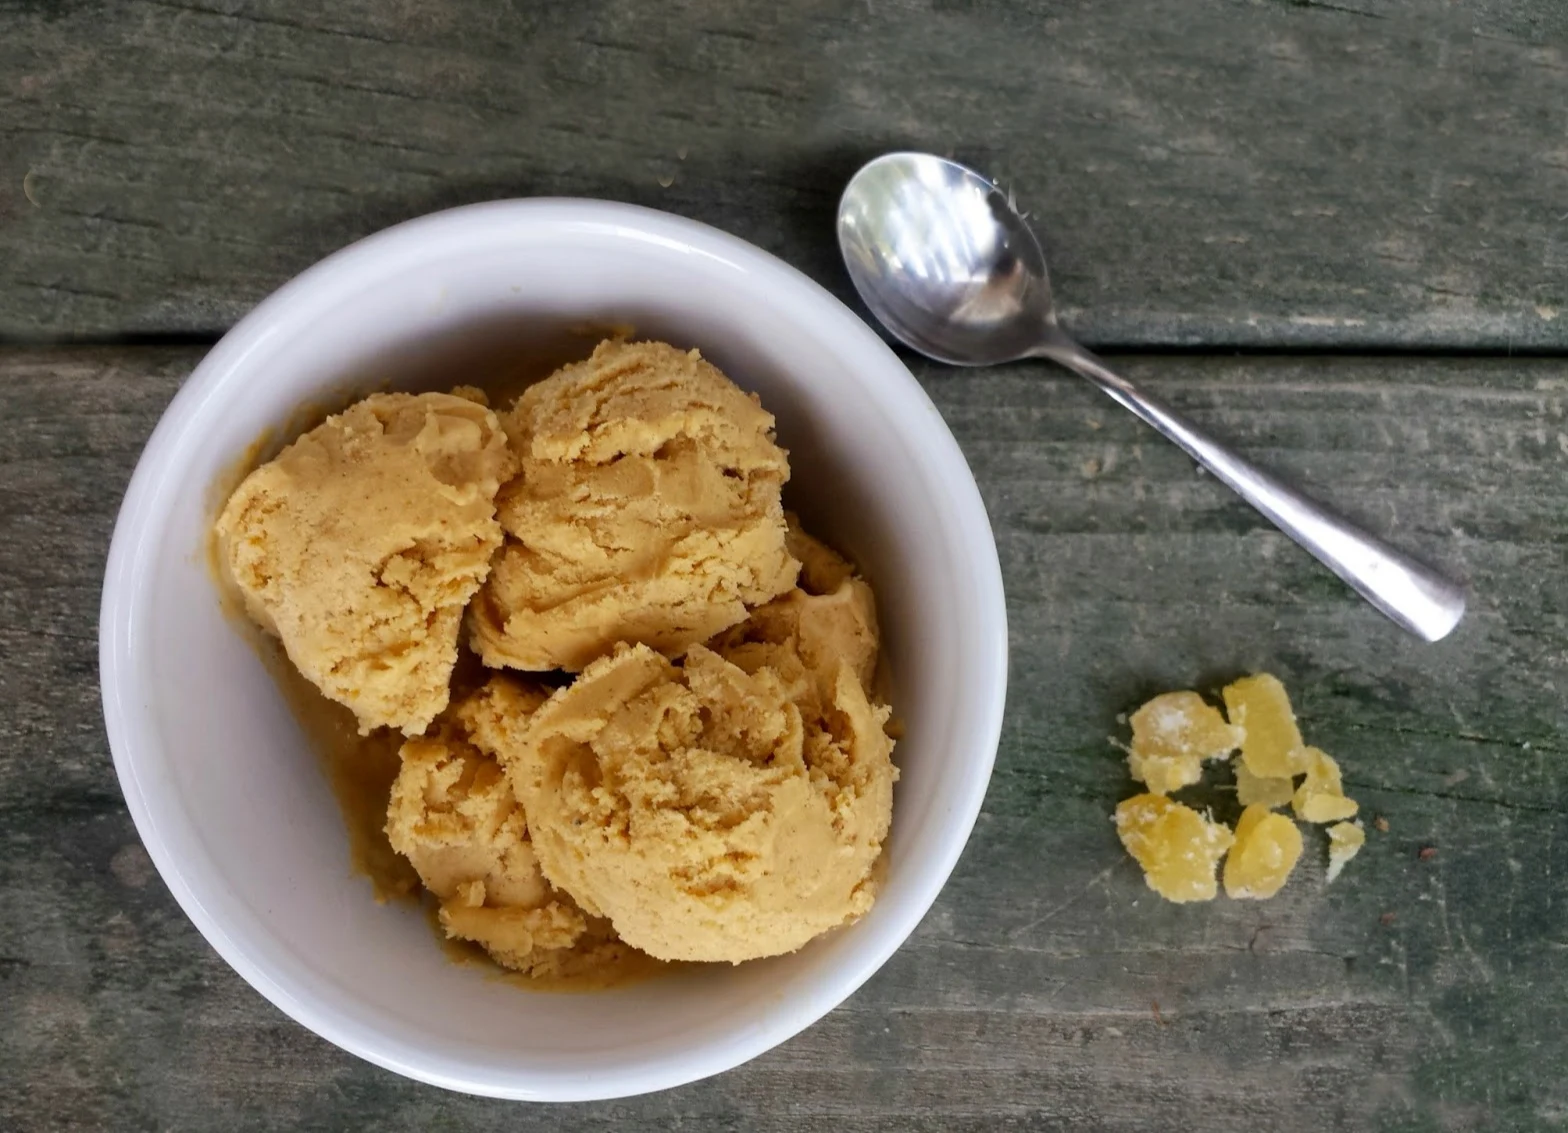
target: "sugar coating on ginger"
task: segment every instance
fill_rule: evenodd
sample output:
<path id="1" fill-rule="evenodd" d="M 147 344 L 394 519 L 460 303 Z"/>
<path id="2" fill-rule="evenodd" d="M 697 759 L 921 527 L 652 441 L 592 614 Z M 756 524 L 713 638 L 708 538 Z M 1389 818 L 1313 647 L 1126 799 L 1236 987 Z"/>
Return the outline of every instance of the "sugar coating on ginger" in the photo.
<path id="1" fill-rule="evenodd" d="M 494 753 L 498 745 L 511 745 L 529 718 L 547 699 L 546 689 L 497 676 L 481 689 L 454 703 L 426 735 L 406 740 L 401 750 L 401 769 L 391 795 L 386 828 L 391 845 L 411 861 L 427 890 L 439 901 L 439 921 L 448 935 L 481 945 L 500 965 L 535 976 L 577 974 L 620 959 L 625 950 L 602 923 L 597 924 L 545 880 L 532 846 L 524 813 Z"/>
<path id="2" fill-rule="evenodd" d="M 821 716 L 802 711 L 788 682 L 767 665 L 750 674 L 703 646 L 693 646 L 679 668 L 646 645 L 624 646 L 588 667 L 530 719 L 520 748 L 506 758 L 546 877 L 590 912 L 605 915 L 626 942 L 662 960 L 738 961 L 793 951 L 828 929 L 853 921 L 870 909 L 876 890 L 874 866 L 889 828 L 894 776 L 884 708 L 871 705 L 851 665 L 836 665 Z"/>
<path id="3" fill-rule="evenodd" d="M 223 558 L 253 620 L 280 639 L 291 663 L 329 698 L 353 710 L 363 734 L 383 725 L 414 735 L 424 731 L 447 704 L 463 609 L 485 579 L 502 536 L 495 509 L 496 493 L 517 467 L 497 417 L 474 396 L 374 394 L 312 429 L 249 475 L 231 495 L 215 526 Z"/>
<path id="4" fill-rule="evenodd" d="M 1243 731 L 1228 723 L 1218 710 L 1208 704 L 1195 692 L 1183 691 L 1159 695 L 1143 705 L 1131 717 L 1132 738 L 1128 754 L 1129 771 L 1133 780 L 1145 783 L 1153 794 L 1168 794 L 1199 781 L 1202 776 L 1202 761 L 1226 757 L 1242 743 Z"/>
<path id="5" fill-rule="evenodd" d="M 748 610 L 791 589 L 801 565 L 788 551 L 780 492 L 789 475 L 787 455 L 773 440 L 774 417 L 698 354 L 659 342 L 602 342 L 588 360 L 568 366 L 524 392 L 504 421 L 523 473 L 503 490 L 497 507 L 507 538 L 486 585 L 470 609 L 471 644 L 488 666 L 579 671 L 623 642 L 646 644 L 671 657 L 745 619 Z"/>
<path id="6" fill-rule="evenodd" d="M 1114 820 L 1122 845 L 1143 869 L 1147 885 L 1166 900 L 1179 903 L 1211 900 L 1217 895 L 1216 867 L 1234 840 L 1230 828 L 1160 794 L 1145 793 L 1123 801 L 1116 809 Z"/>

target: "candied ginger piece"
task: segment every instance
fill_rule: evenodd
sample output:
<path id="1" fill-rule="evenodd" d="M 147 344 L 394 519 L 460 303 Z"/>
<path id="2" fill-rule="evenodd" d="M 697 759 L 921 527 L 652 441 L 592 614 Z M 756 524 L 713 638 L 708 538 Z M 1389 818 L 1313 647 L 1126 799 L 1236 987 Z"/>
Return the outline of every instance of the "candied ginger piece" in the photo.
<path id="1" fill-rule="evenodd" d="M 1158 695 L 1138 709 L 1131 717 L 1132 738 L 1128 757 L 1130 774 L 1135 781 L 1144 782 L 1155 794 L 1166 794 L 1200 781 L 1202 760 L 1225 757 L 1242 743 L 1242 731 L 1226 722 L 1218 710 L 1204 702 L 1196 692 L 1183 691 Z"/>
<path id="2" fill-rule="evenodd" d="M 1262 777 L 1288 777 L 1301 772 L 1303 741 L 1287 693 L 1279 680 L 1270 674 L 1262 673 L 1240 679 L 1225 688 L 1222 693 L 1229 721 L 1243 729 L 1242 759 L 1253 774 Z"/>
<path id="3" fill-rule="evenodd" d="M 1284 776 L 1259 776 L 1252 773 L 1243 760 L 1237 760 L 1235 766 L 1237 799 L 1245 807 L 1260 805 L 1270 808 L 1286 806 L 1291 803 L 1295 790 L 1292 778 Z"/>
<path id="4" fill-rule="evenodd" d="M 1302 853 L 1302 837 L 1295 823 L 1285 815 L 1272 812 L 1266 805 L 1254 804 L 1245 809 L 1235 829 L 1235 842 L 1226 859 L 1223 872 L 1223 884 L 1228 898 L 1266 899 L 1274 896 L 1284 885 Z"/>
<path id="5" fill-rule="evenodd" d="M 1359 811 L 1358 803 L 1344 796 L 1340 768 L 1335 760 L 1317 748 L 1304 748 L 1306 777 L 1291 799 L 1296 816 L 1304 821 L 1316 823 L 1335 822 L 1353 817 Z"/>
<path id="6" fill-rule="evenodd" d="M 1198 782 L 1202 776 L 1201 760 L 1195 756 L 1180 756 L 1144 755 L 1135 750 L 1128 753 L 1129 776 L 1135 781 L 1143 783 L 1154 793 L 1162 795 L 1171 793 Z"/>
<path id="7" fill-rule="evenodd" d="M 1146 793 L 1123 801 L 1117 808 L 1114 819 L 1122 844 L 1143 869 L 1148 886 L 1168 901 L 1181 902 L 1212 900 L 1217 894 L 1216 866 L 1234 840 L 1231 830 L 1223 824 L 1211 821 L 1195 810 L 1157 794 Z"/>
<path id="8" fill-rule="evenodd" d="M 1337 878 L 1344 867 L 1358 853 L 1365 842 L 1365 831 L 1359 822 L 1341 822 L 1328 828 L 1329 843 L 1329 862 L 1326 877 L 1326 882 L 1332 882 Z"/>
<path id="9" fill-rule="evenodd" d="M 1226 756 L 1241 744 L 1243 737 L 1240 729 L 1229 724 L 1216 708 L 1208 704 L 1195 692 L 1182 691 L 1157 695 L 1137 710 L 1130 719 L 1133 750 L 1152 755 L 1194 755 L 1202 760 Z"/>

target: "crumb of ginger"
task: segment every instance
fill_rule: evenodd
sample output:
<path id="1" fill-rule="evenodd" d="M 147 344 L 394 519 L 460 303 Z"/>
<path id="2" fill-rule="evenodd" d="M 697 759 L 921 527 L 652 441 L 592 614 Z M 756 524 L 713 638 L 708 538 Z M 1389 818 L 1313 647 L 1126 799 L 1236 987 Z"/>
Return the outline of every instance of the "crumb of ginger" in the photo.
<path id="1" fill-rule="evenodd" d="M 1328 828 L 1329 844 L 1329 861 L 1326 877 L 1326 882 L 1333 882 L 1340 874 L 1346 864 L 1355 857 L 1365 843 L 1366 838 L 1364 829 L 1359 822 L 1340 822 Z"/>

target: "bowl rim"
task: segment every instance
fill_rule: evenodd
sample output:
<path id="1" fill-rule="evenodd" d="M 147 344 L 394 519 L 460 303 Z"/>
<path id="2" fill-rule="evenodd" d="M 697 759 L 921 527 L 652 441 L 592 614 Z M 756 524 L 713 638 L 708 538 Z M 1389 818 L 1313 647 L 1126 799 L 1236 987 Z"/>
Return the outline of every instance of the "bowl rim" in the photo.
<path id="1" fill-rule="evenodd" d="M 891 348 L 847 306 L 809 277 L 761 248 L 706 224 L 641 206 L 581 198 L 522 198 L 473 204 L 424 215 L 377 232 L 327 256 L 278 288 L 235 324 L 201 360 L 162 414 L 137 463 L 116 519 L 104 576 L 99 623 L 99 676 L 106 730 L 117 776 L 137 832 L 163 880 L 188 918 L 232 969 L 296 1023 L 375 1065 L 423 1082 L 479 1096 L 548 1101 L 603 1100 L 667 1089 L 729 1070 L 792 1038 L 848 998 L 900 948 L 924 918 L 949 878 L 973 830 L 992 774 L 1003 721 L 1008 671 L 1007 619 L 999 556 L 983 500 L 961 449 L 927 394 Z M 151 552 L 147 528 L 168 511 L 159 490 L 190 426 L 222 388 L 225 376 L 293 319 L 330 304 L 358 276 L 406 257 L 439 259 L 451 242 L 499 223 L 568 228 L 659 243 L 707 257 L 739 271 L 759 273 L 817 309 L 826 336 L 842 336 L 880 363 L 882 375 L 917 412 L 900 416 L 899 432 L 918 429 L 922 459 L 939 464 L 966 529 L 950 538 L 961 550 L 985 626 L 976 721 L 966 758 L 975 762 L 959 796 L 945 800 L 941 853 L 905 903 L 901 920 L 857 962 L 809 985 L 808 1003 L 747 1033 L 652 1061 L 631 1073 L 572 1076 L 518 1069 L 502 1077 L 484 1068 L 433 1067 L 402 1056 L 382 1034 L 341 1015 L 271 968 L 209 912 L 161 832 L 138 764 L 145 746 L 157 742 L 156 732 L 143 726 L 136 711 L 142 679 L 133 652 L 136 609 L 146 599 L 144 561 Z"/>

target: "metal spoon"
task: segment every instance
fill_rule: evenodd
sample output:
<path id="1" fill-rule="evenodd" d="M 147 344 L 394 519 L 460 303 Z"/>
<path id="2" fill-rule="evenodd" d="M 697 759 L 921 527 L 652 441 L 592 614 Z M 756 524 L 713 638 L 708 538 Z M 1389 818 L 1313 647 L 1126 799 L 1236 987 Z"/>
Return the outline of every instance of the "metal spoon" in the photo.
<path id="1" fill-rule="evenodd" d="M 931 358 L 954 365 L 989 365 L 1033 357 L 1046 357 L 1082 375 L 1183 449 L 1396 623 L 1428 641 L 1439 641 L 1457 625 L 1465 609 L 1465 590 L 1315 503 L 1210 438 L 1158 400 L 1138 390 L 1064 332 L 1057 323 L 1043 254 L 1032 232 L 996 185 L 961 164 L 924 153 L 892 153 L 871 161 L 852 177 L 840 202 L 837 225 L 840 246 L 852 280 L 869 309 L 896 338 Z"/>

